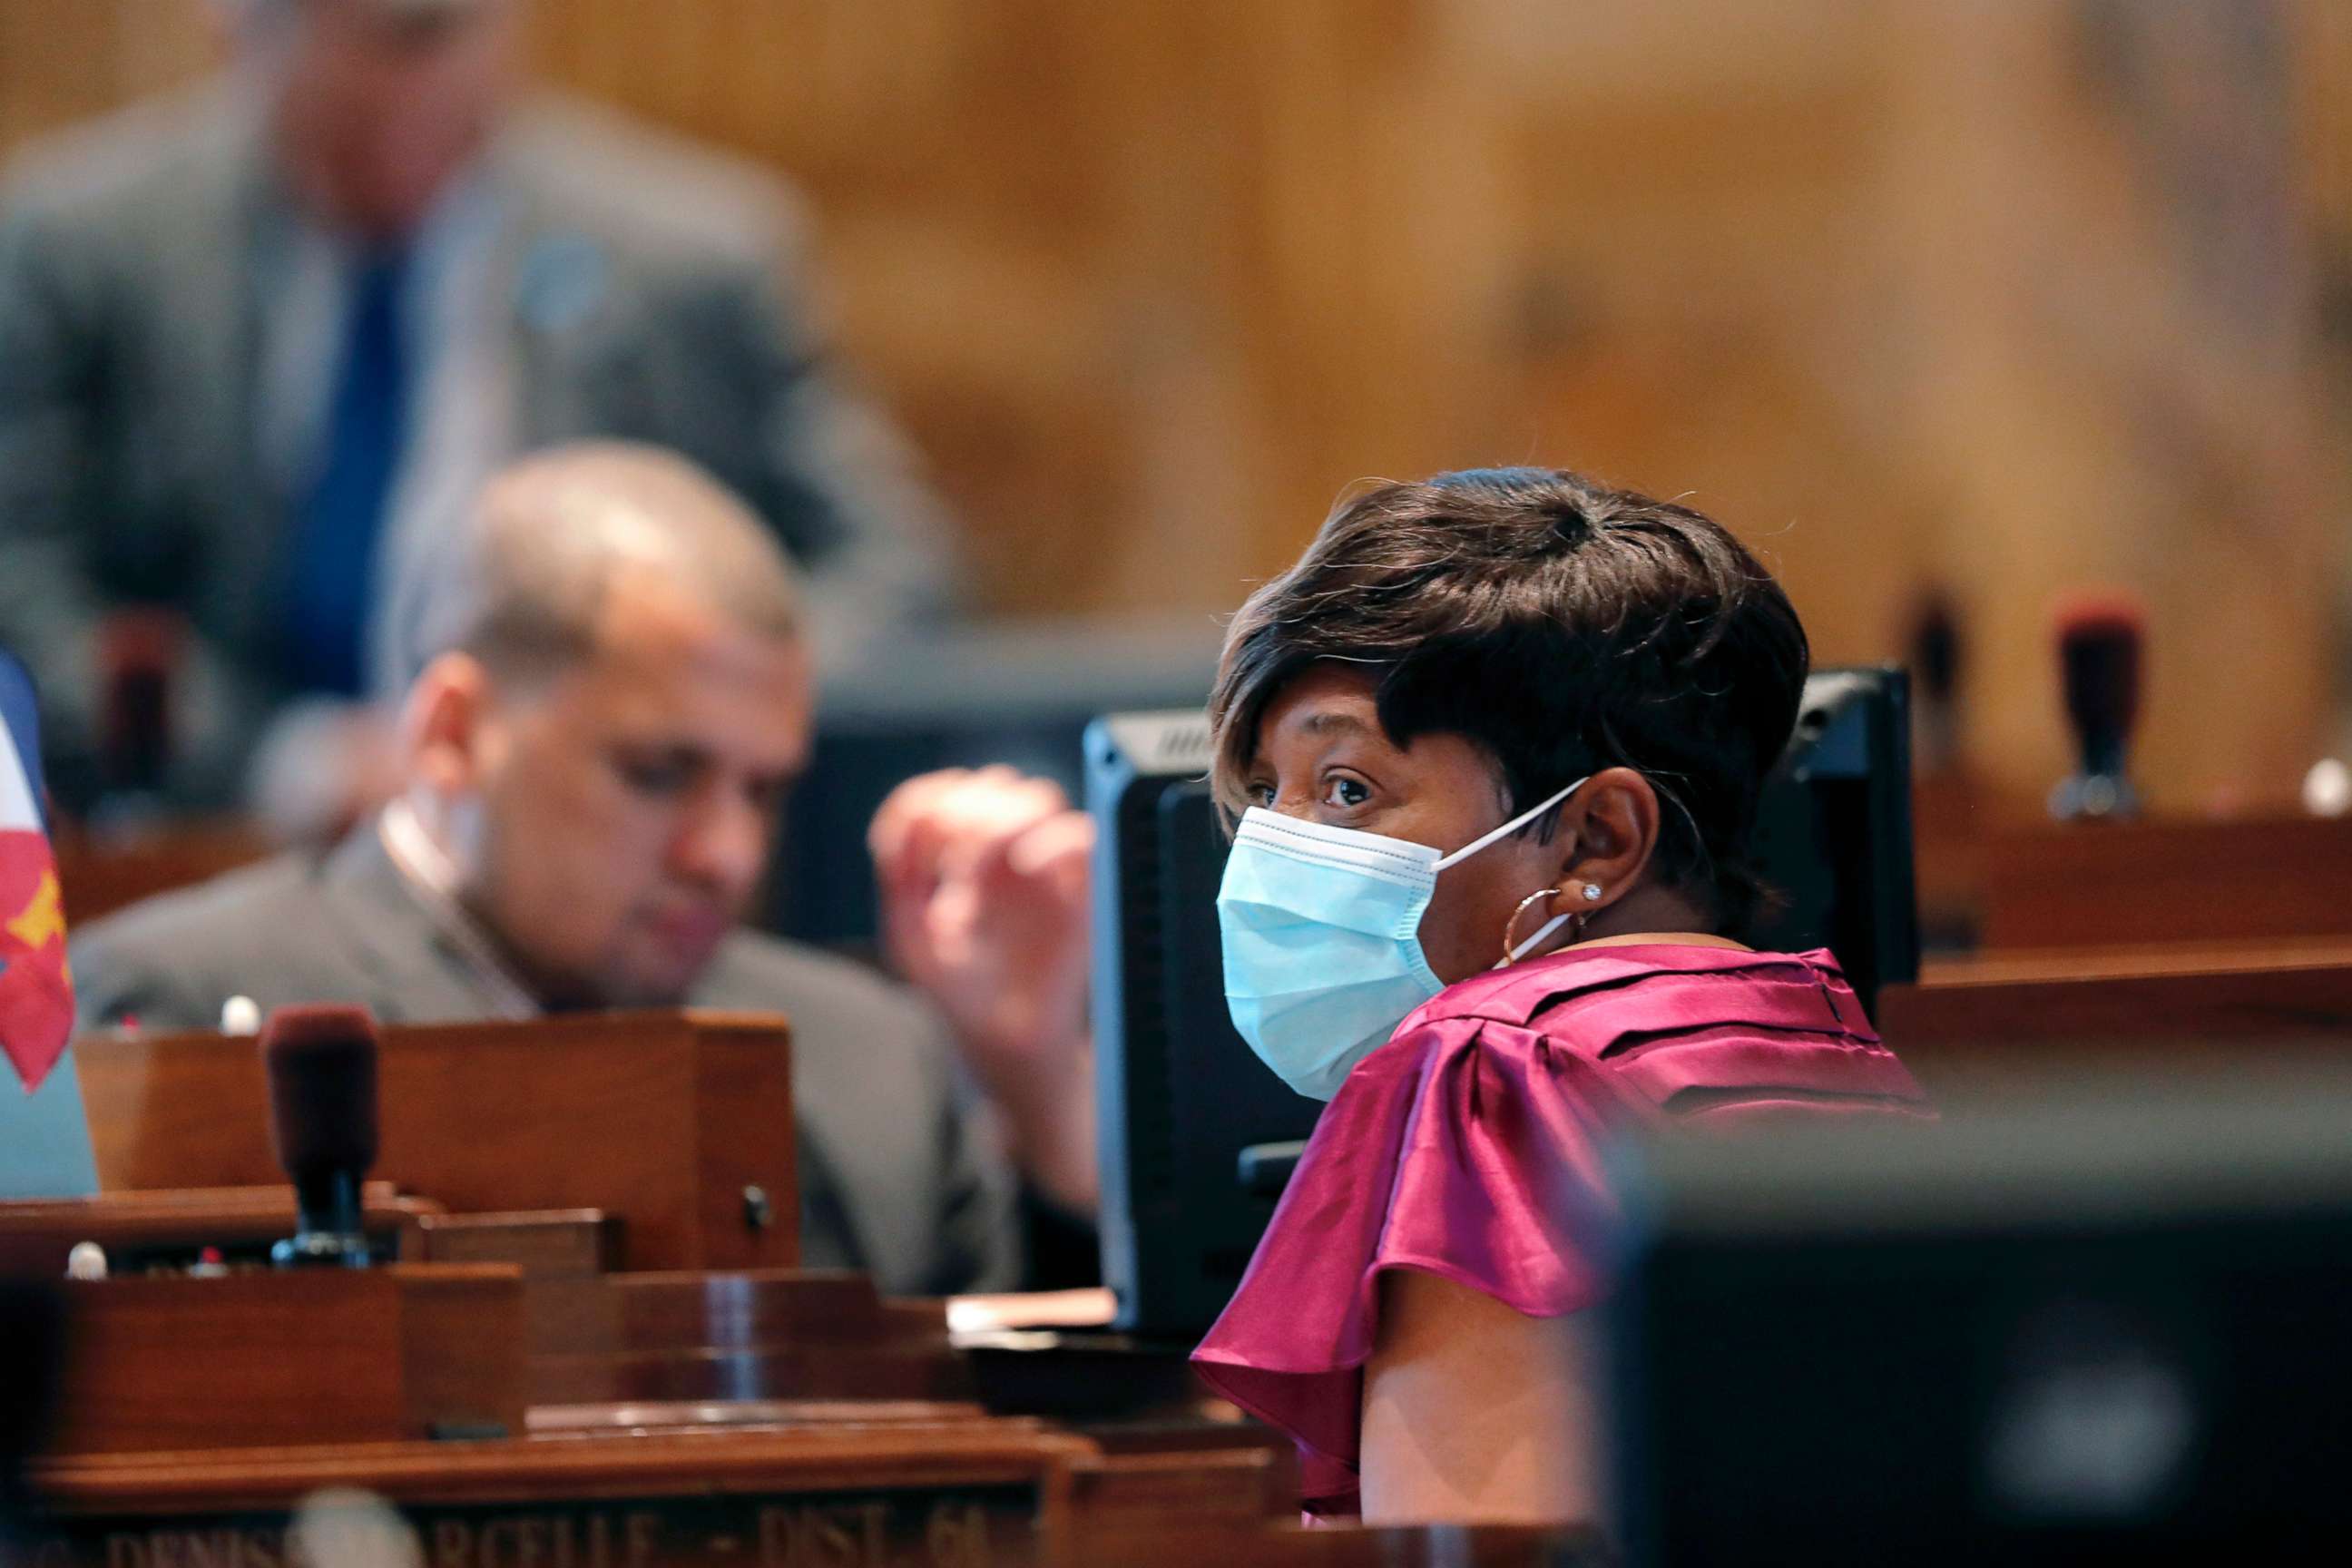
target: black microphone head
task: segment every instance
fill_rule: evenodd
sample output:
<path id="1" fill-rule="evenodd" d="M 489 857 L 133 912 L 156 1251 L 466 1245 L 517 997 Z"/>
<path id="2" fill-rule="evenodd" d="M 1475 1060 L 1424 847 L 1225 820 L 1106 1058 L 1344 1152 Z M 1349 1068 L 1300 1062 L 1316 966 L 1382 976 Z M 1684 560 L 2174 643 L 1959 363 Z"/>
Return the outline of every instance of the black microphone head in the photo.
<path id="1" fill-rule="evenodd" d="M 1910 664 L 1916 677 L 1919 699 L 1925 704 L 1948 708 L 1957 698 L 1963 653 L 1958 618 L 1950 600 L 1939 591 L 1931 593 L 1919 601 L 1912 628 Z"/>
<path id="2" fill-rule="evenodd" d="M 181 658 L 184 627 L 176 615 L 160 609 L 131 608 L 112 612 L 100 624 L 97 652 L 101 674 L 103 755 L 101 761 L 109 786 L 137 790 L 160 788 L 173 755 L 172 717 L 173 677 Z"/>
<path id="3" fill-rule="evenodd" d="M 355 1182 L 374 1162 L 378 1143 L 377 1031 L 372 1014 L 362 1006 L 309 1005 L 276 1008 L 259 1036 L 259 1047 L 269 1079 L 272 1140 L 280 1163 L 299 1188 L 337 1173 L 349 1173 Z"/>
<path id="4" fill-rule="evenodd" d="M 2078 735 L 2088 746 L 2120 746 L 2134 728 L 2139 705 L 2147 611 L 2136 596 L 2112 591 L 2079 595 L 2061 605 L 2055 620 L 2067 711 Z"/>

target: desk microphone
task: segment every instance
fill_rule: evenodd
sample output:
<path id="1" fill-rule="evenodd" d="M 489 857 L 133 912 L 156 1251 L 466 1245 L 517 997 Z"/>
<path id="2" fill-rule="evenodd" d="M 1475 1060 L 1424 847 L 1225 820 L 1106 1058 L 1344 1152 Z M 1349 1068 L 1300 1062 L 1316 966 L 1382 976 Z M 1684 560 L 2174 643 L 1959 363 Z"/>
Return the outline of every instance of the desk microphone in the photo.
<path id="1" fill-rule="evenodd" d="M 100 673 L 102 786 L 112 795 L 147 797 L 163 788 L 173 754 L 173 716 L 174 679 L 181 660 L 184 627 L 177 616 L 157 609 L 125 609 L 108 616 L 99 626 L 97 658 Z"/>
<path id="2" fill-rule="evenodd" d="M 2050 809 L 2061 819 L 2135 816 L 2139 798 L 2127 774 L 2126 751 L 2138 710 L 2147 613 L 2137 598 L 2117 591 L 2081 596 L 2060 606 L 2055 624 L 2066 708 L 2078 747 L 2078 767 L 2053 793 Z"/>
<path id="3" fill-rule="evenodd" d="M 269 1079 L 271 1137 L 279 1163 L 295 1185 L 299 1208 L 298 1234 L 272 1247 L 272 1259 L 280 1267 L 320 1265 L 362 1268 L 370 1263 L 360 1198 L 361 1182 L 376 1157 L 378 1131 L 376 1025 L 364 1006 L 300 1005 L 276 1009 L 260 1034 L 259 1047 Z"/>

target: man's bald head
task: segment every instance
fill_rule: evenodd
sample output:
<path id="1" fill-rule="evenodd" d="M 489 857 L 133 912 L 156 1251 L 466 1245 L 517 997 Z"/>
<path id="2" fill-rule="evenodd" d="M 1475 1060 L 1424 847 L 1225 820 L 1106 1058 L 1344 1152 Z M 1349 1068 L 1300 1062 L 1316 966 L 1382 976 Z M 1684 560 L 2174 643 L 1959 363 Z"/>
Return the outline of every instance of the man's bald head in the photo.
<path id="1" fill-rule="evenodd" d="M 530 679 L 562 672 L 594 652 L 608 600 L 617 582 L 655 586 L 708 610 L 733 628 L 780 641 L 797 638 L 802 620 L 796 574 L 772 535 L 745 503 L 692 463 L 659 447 L 619 442 L 588 442 L 556 447 L 520 460 L 491 479 L 463 524 L 420 608 L 416 652 L 423 661 L 451 652 L 467 653 L 500 679 Z"/>

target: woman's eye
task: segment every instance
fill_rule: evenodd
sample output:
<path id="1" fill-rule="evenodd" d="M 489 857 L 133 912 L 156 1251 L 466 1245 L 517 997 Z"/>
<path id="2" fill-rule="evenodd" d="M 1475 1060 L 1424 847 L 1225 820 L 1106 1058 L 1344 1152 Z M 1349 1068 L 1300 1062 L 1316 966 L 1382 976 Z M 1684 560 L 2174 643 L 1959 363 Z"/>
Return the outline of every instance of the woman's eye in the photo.
<path id="1" fill-rule="evenodd" d="M 1270 784 L 1259 783 L 1247 785 L 1246 795 L 1252 805 L 1269 809 L 1273 807 L 1276 799 L 1275 787 Z"/>
<path id="2" fill-rule="evenodd" d="M 1336 808 L 1349 809 L 1361 805 L 1369 800 L 1369 789 L 1360 780 L 1342 775 L 1333 777 L 1327 782 L 1321 804 Z"/>

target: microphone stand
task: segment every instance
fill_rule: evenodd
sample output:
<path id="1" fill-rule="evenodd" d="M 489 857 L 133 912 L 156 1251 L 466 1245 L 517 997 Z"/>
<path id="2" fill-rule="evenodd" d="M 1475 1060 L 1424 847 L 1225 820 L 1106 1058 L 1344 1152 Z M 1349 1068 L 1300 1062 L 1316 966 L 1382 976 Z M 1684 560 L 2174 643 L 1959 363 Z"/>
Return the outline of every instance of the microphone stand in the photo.
<path id="1" fill-rule="evenodd" d="M 367 1268 L 372 1260 L 364 1232 L 357 1174 L 347 1170 L 298 1184 L 298 1227 L 295 1236 L 274 1244 L 270 1259 L 278 1268 L 316 1267 Z"/>

